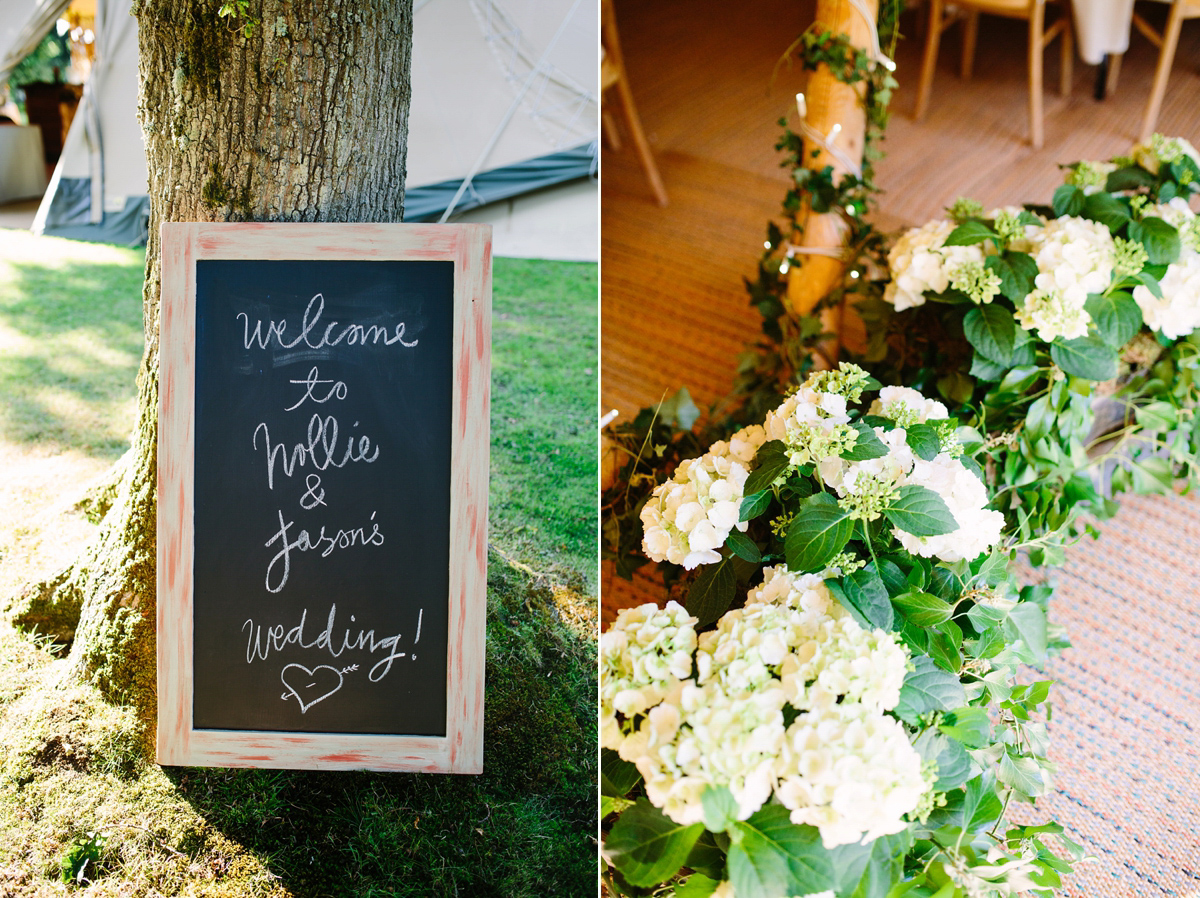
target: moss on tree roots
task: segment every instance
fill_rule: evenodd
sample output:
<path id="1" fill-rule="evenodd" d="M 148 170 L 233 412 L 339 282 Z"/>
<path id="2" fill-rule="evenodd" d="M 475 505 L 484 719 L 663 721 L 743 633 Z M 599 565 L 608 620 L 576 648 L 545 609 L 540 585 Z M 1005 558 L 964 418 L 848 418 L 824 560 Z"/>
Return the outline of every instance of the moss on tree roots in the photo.
<path id="1" fill-rule="evenodd" d="M 0 632 L 0 842 L 0 891 L 32 895 L 57 893 L 62 857 L 94 832 L 103 835 L 93 894 L 296 895 L 582 895 L 594 893 L 596 752 L 594 623 L 546 579 L 491 554 L 489 570 L 484 773 L 478 777 L 158 767 L 146 760 L 147 725 L 134 707 L 110 703 L 93 684 L 63 685 L 69 660 L 56 660 L 7 628 Z"/>

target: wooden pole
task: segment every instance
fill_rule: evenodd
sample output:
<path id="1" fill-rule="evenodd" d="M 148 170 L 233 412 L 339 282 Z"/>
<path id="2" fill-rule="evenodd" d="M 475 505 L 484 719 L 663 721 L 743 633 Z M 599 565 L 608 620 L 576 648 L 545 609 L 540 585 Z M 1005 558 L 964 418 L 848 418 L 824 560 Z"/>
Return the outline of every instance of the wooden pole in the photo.
<path id="1" fill-rule="evenodd" d="M 835 139 L 837 148 L 850 159 L 861 162 L 865 143 L 866 117 L 864 102 L 865 82 L 850 86 L 838 80 L 825 64 L 821 64 L 808 80 L 806 95 L 808 125 L 827 136 L 840 124 L 840 130 Z M 795 316 L 809 316 L 818 303 L 842 282 L 848 260 L 819 254 L 798 253 L 793 259 L 788 275 L 788 302 Z M 819 33 L 845 34 L 854 46 L 870 49 L 871 25 L 849 0 L 818 0 L 814 28 Z M 796 215 L 793 243 L 802 247 L 825 248 L 845 248 L 849 227 L 838 212 L 815 214 L 807 204 Z M 804 142 L 803 165 L 817 171 L 832 165 L 835 184 L 849 170 L 830 152 L 806 138 Z M 847 318 L 844 302 L 840 308 L 832 309 L 824 316 L 827 329 L 842 335 L 847 329 L 857 330 Z M 862 5 L 872 18 L 878 15 L 878 0 L 863 0 Z"/>

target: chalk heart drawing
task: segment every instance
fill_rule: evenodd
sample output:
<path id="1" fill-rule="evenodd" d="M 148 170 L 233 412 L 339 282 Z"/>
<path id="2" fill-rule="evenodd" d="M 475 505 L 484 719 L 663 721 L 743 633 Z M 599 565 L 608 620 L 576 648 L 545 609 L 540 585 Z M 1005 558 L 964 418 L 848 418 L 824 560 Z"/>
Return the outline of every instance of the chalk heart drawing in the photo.
<path id="1" fill-rule="evenodd" d="M 328 665 L 319 665 L 311 669 L 300 664 L 292 663 L 285 666 L 281 673 L 281 679 L 288 692 L 281 697 L 286 700 L 290 695 L 294 695 L 303 714 L 313 706 L 334 694 L 342 688 L 344 681 L 343 672 L 336 668 Z"/>

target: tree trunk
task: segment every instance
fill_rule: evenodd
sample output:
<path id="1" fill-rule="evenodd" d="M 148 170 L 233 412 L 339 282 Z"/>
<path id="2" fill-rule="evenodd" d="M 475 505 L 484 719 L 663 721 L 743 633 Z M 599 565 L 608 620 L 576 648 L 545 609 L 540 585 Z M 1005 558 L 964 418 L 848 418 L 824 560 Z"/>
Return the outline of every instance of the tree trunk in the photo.
<path id="1" fill-rule="evenodd" d="M 146 143 L 151 211 L 144 291 L 145 350 L 138 378 L 138 417 L 124 471 L 96 538 L 72 567 L 26 592 L 17 621 L 72 641 L 68 676 L 94 682 L 111 701 L 133 704 L 149 725 L 156 710 L 156 477 L 159 309 L 159 225 L 165 221 L 400 221 L 403 209 L 412 21 L 412 0 L 235 0 L 222 6 L 219 0 L 143 0 L 134 4 L 140 47 L 140 119 Z"/>

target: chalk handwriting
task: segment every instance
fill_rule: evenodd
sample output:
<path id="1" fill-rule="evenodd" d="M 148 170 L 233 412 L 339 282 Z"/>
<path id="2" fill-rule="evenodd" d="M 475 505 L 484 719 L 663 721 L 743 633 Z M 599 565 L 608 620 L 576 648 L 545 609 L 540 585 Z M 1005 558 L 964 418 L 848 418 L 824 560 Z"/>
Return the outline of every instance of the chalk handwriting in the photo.
<path id="1" fill-rule="evenodd" d="M 371 523 L 371 533 L 366 533 L 366 526 L 350 529 L 340 529 L 331 535 L 326 533 L 326 527 L 322 525 L 319 534 L 314 538 L 305 530 L 299 530 L 294 541 L 290 540 L 288 532 L 295 522 L 285 522 L 281 509 L 278 513 L 280 528 L 264 545 L 268 548 L 278 542 L 281 546 L 268 565 L 265 581 L 266 589 L 272 593 L 279 593 L 286 584 L 290 575 L 290 554 L 293 550 L 301 552 L 319 551 L 321 557 L 327 557 L 337 549 L 345 549 L 357 545 L 383 546 L 385 539 L 384 534 L 380 531 L 378 523 Z M 374 522 L 376 512 L 372 512 L 370 520 Z M 273 577 L 278 581 L 276 586 L 272 586 Z"/>
<path id="2" fill-rule="evenodd" d="M 306 490 L 299 501 L 301 506 L 305 510 L 311 510 L 320 505 L 326 505 L 324 500 L 325 496 L 325 491 L 321 486 L 321 480 L 319 476 L 315 474 L 309 474 L 306 478 Z"/>
<path id="3" fill-rule="evenodd" d="M 404 340 L 405 322 L 397 322 L 391 335 L 382 325 L 347 324 L 334 336 L 339 322 L 333 321 L 326 325 L 323 332 L 319 331 L 320 320 L 324 309 L 324 297 L 318 292 L 309 302 L 302 317 L 300 334 L 290 340 L 285 339 L 287 320 L 267 320 L 264 336 L 262 318 L 255 321 L 252 331 L 248 314 L 240 311 L 234 316 L 243 320 L 243 342 L 245 350 L 256 344 L 261 349 L 266 349 L 274 342 L 279 348 L 292 349 L 302 343 L 312 349 L 336 346 L 344 341 L 346 346 L 377 344 L 381 342 L 388 347 L 397 343 L 406 348 L 415 347 L 419 341 L 415 339 L 410 342 Z"/>
<path id="4" fill-rule="evenodd" d="M 339 639 L 336 622 L 337 604 L 331 604 L 324 628 L 314 635 L 306 634 L 308 609 L 303 609 L 298 623 L 289 629 L 280 623 L 265 628 L 251 619 L 247 619 L 241 628 L 247 635 L 246 662 L 250 664 L 257 660 L 266 661 L 271 655 L 293 645 L 303 649 L 311 649 L 326 652 L 335 659 L 347 651 L 366 651 L 372 654 L 388 653 L 371 667 L 368 676 L 371 682 L 379 682 L 390 672 L 395 661 L 410 656 L 400 649 L 403 633 L 377 638 L 374 629 L 366 630 L 359 628 L 343 627 Z M 414 650 L 420 639 L 423 609 L 419 609 L 415 636 L 412 645 Z M 350 615 L 350 623 L 355 624 L 356 616 Z M 417 655 L 412 654 L 410 659 L 415 660 Z"/>
<path id="5" fill-rule="evenodd" d="M 281 463 L 284 475 L 290 478 L 297 466 L 302 467 L 309 462 L 319 470 L 324 471 L 330 466 L 341 468 L 352 462 L 374 463 L 379 455 L 379 448 L 375 445 L 373 453 L 370 437 L 361 434 L 356 443 L 353 434 L 347 435 L 344 452 L 339 462 L 335 457 L 338 453 L 339 425 L 335 416 L 314 414 L 307 425 L 306 442 L 296 443 L 289 454 L 284 443 L 272 444 L 268 426 L 264 421 L 255 428 L 251 442 L 255 449 L 259 448 L 259 436 L 261 431 L 266 456 L 268 487 L 272 490 L 276 463 Z M 358 427 L 357 420 L 353 426 Z"/>
<path id="6" fill-rule="evenodd" d="M 333 398 L 344 400 L 348 394 L 348 389 L 343 381 L 325 380 L 319 380 L 318 366 L 314 366 L 306 378 L 289 380 L 293 384 L 305 384 L 305 395 L 291 406 L 284 409 L 286 411 L 294 410 L 310 398 L 318 404 L 323 404 Z M 330 384 L 334 385 L 320 398 L 314 394 L 313 389 Z"/>

